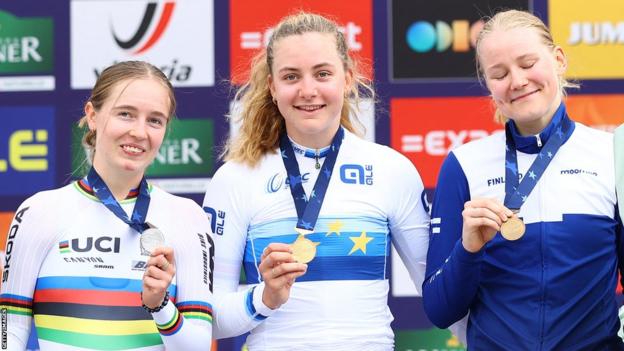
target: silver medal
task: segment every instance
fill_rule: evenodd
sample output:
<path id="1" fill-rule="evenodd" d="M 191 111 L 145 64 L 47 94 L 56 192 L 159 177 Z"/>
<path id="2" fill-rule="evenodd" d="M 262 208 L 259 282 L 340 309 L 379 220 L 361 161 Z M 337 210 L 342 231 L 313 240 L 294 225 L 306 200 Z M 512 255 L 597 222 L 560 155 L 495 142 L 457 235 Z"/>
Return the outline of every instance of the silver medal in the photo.
<path id="1" fill-rule="evenodd" d="M 158 247 L 164 246 L 165 240 L 163 233 L 159 229 L 155 228 L 148 228 L 141 234 L 140 238 L 140 242 L 141 250 L 145 253 L 150 254 Z"/>

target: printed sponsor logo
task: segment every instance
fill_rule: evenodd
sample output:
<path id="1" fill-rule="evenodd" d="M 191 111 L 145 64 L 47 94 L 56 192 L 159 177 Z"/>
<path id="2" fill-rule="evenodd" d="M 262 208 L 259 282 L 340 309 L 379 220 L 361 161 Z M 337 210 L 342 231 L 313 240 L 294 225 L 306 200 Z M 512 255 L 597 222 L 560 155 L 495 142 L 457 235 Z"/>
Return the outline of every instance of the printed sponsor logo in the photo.
<path id="1" fill-rule="evenodd" d="M 425 0 L 393 0 L 390 7 L 391 57 L 391 78 L 397 80 L 475 80 L 474 48 L 477 36 L 484 24 L 481 18 L 496 8 L 530 9 L 533 1 L 505 0 L 480 0 L 467 2 L 450 0 L 429 1 Z"/>
<path id="2" fill-rule="evenodd" d="M 59 253 L 64 254 L 73 252 L 80 253 L 84 253 L 94 251 L 105 253 L 119 253 L 121 240 L 119 237 L 102 236 L 96 238 L 92 237 L 80 238 L 76 238 L 59 242 Z"/>
<path id="3" fill-rule="evenodd" d="M 391 146 L 402 153 L 412 161 L 418 170 L 423 180 L 425 187 L 431 188 L 435 187 L 438 171 L 446 155 L 453 149 L 467 142 L 487 136 L 496 131 L 501 130 L 502 126 L 497 124 L 493 120 L 493 112 L 490 98 L 484 97 L 467 97 L 463 98 L 408 98 L 392 99 L 390 104 L 391 108 L 390 128 L 391 132 Z M 418 111 L 418 118 L 414 118 L 414 111 Z"/>
<path id="4" fill-rule="evenodd" d="M 581 175 L 579 174 L 585 175 L 598 176 L 598 174 L 596 171 L 579 169 L 567 169 L 565 170 L 561 170 L 560 173 L 562 175 Z"/>
<path id="5" fill-rule="evenodd" d="M 213 292 L 213 283 L 214 261 L 214 251 L 215 249 L 214 242 L 211 236 L 207 234 L 197 233 L 200 244 L 202 251 L 203 275 L 203 280 L 204 284 L 208 285 L 210 292 Z"/>
<path id="6" fill-rule="evenodd" d="M 131 264 L 131 270 L 136 271 L 145 271 L 146 267 L 146 261 L 137 261 L 133 260 Z"/>
<path id="7" fill-rule="evenodd" d="M 276 25 L 282 17 L 293 13 L 294 3 L 290 0 L 275 0 L 271 1 L 270 11 L 267 11 L 266 3 L 250 0 L 231 0 L 230 5 L 230 62 L 233 83 L 240 84 L 248 78 L 248 69 L 251 59 L 259 50 L 267 45 L 271 34 L 273 30 L 272 26 Z M 317 0 L 316 1 L 296 4 L 297 9 L 323 14 L 335 19 L 344 35 L 349 48 L 353 53 L 362 58 L 364 63 L 372 64 L 373 55 L 372 32 L 372 0 L 359 0 L 356 6 L 350 1 Z M 371 72 L 365 68 L 366 76 L 372 76 Z"/>
<path id="8" fill-rule="evenodd" d="M 269 178 L 267 182 L 266 189 L 267 193 L 274 193 L 282 189 L 289 189 L 290 184 L 290 180 L 285 173 L 276 173 Z M 311 173 L 307 172 L 301 175 L 301 183 L 303 184 L 309 181 L 310 174 Z"/>
<path id="9" fill-rule="evenodd" d="M 340 168 L 340 178 L 343 183 L 348 184 L 356 184 L 373 185 L 373 165 L 365 165 L 365 166 L 354 164 L 343 164 Z"/>
<path id="10" fill-rule="evenodd" d="M 52 18 L 37 17 L 27 18 L 18 18 L 7 12 L 0 10 L 0 91 L 36 91 L 55 90 L 55 79 L 52 75 L 54 67 L 54 43 L 53 36 L 54 30 Z M 25 72 L 26 76 L 20 76 Z"/>
<path id="11" fill-rule="evenodd" d="M 566 54 L 573 59 L 569 60 L 566 75 L 571 78 L 582 79 L 619 79 L 624 78 L 624 69 L 622 65 L 612 63 L 624 61 L 624 19 L 622 15 L 624 11 L 624 2 L 617 0 L 605 0 L 600 2 L 600 6 L 590 2 L 579 0 L 553 0 L 548 2 L 549 24 L 555 43 L 561 46 Z"/>
<path id="12" fill-rule="evenodd" d="M 50 107 L 0 107 L 0 114 L 3 126 L 0 130 L 0 185 L 0 196 L 17 195 L 28 195 L 54 186 L 54 161 L 55 153 L 54 110 Z"/>
<path id="13" fill-rule="evenodd" d="M 181 87 L 212 86 L 214 82 L 214 33 L 213 0 L 120 0 L 111 2 L 106 0 L 71 0 L 71 87 L 75 89 L 90 89 L 98 76 L 104 68 L 116 62 L 128 60 L 144 60 L 152 63 L 161 69 L 168 77 L 174 86 Z"/>
<path id="14" fill-rule="evenodd" d="M 213 208 L 206 206 L 202 207 L 206 213 L 209 217 L 209 220 L 211 224 L 211 229 L 213 233 L 219 235 L 223 235 L 226 214 L 225 211 L 219 210 L 218 211 Z"/>
<path id="15" fill-rule="evenodd" d="M 19 227 L 22 223 L 23 218 L 22 218 L 26 211 L 28 211 L 29 207 L 25 207 L 17 212 L 14 219 L 14 223 L 10 228 L 7 237 L 7 243 L 5 252 L 4 261 L 2 280 L 3 283 L 7 281 L 9 276 L 9 271 L 11 267 L 11 259 L 13 251 L 13 244 L 19 230 Z"/>

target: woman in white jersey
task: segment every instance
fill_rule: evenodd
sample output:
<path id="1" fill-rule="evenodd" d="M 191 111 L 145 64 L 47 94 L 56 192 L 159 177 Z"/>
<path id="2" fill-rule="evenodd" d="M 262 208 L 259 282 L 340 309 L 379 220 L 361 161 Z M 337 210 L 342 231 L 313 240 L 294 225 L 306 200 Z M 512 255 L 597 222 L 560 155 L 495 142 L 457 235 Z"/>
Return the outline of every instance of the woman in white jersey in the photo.
<path id="1" fill-rule="evenodd" d="M 357 134 L 355 115 L 361 92 L 373 92 L 359 73 L 342 34 L 334 22 L 316 14 L 300 13 L 285 18 L 275 27 L 267 48 L 254 59 L 249 80 L 238 92 L 237 99 L 242 105 L 241 127 L 238 135 L 229 142 L 225 156 L 226 162 L 212 178 L 204 203 L 204 210 L 209 214 L 218 249 L 215 258 L 215 338 L 224 338 L 251 332 L 247 342 L 250 350 L 389 350 L 393 348 L 392 316 L 387 305 L 388 284 L 387 271 L 391 242 L 395 245 L 418 287 L 423 277 L 429 218 L 425 209 L 422 180 L 411 162 L 392 149 L 363 140 Z M 241 266 L 250 286 L 238 291 Z"/>
<path id="2" fill-rule="evenodd" d="M 37 193 L 25 201 L 18 209 L 9 231 L 7 246 L 7 264 L 4 268 L 0 305 L 7 313 L 6 328 L 7 332 L 6 347 L 10 350 L 24 350 L 33 317 L 41 350 L 109 349 L 114 350 L 209 350 L 211 340 L 211 279 L 209 267 L 213 251 L 212 241 L 207 232 L 208 223 L 200 207 L 189 200 L 173 196 L 148 184 L 144 176 L 145 170 L 155 158 L 175 109 L 175 100 L 171 84 L 160 70 L 148 63 L 133 61 L 115 64 L 101 73 L 85 106 L 80 125 L 89 127 L 83 141 L 92 154 L 92 167 L 86 177 L 59 189 Z"/>

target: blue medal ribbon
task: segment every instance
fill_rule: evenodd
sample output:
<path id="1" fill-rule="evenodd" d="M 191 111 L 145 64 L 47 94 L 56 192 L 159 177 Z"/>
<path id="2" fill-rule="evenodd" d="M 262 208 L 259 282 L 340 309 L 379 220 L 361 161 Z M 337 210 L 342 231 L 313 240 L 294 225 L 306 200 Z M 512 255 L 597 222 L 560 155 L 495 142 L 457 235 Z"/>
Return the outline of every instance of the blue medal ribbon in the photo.
<path id="1" fill-rule="evenodd" d="M 511 210 L 519 210 L 530 194 L 565 140 L 566 136 L 573 124 L 564 111 L 561 120 L 554 127 L 554 132 L 540 151 L 521 181 L 518 169 L 516 146 L 512 135 L 511 126 L 512 121 L 508 121 L 505 126 L 506 136 L 505 182 L 505 193 L 504 205 Z"/>
<path id="2" fill-rule="evenodd" d="M 280 138 L 280 147 L 282 159 L 287 172 L 291 192 L 295 205 L 298 217 L 296 228 L 313 231 L 329 184 L 338 153 L 344 137 L 344 130 L 340 126 L 333 139 L 318 177 L 308 200 L 302 185 L 302 179 L 292 144 L 285 132 Z"/>
<path id="3" fill-rule="evenodd" d="M 98 199 L 112 212 L 120 219 L 138 232 L 141 233 L 150 226 L 145 223 L 150 201 L 150 196 L 146 179 L 143 177 L 140 182 L 139 191 L 133 211 L 131 219 L 128 218 L 126 213 L 117 201 L 106 184 L 97 172 L 93 166 L 87 176 L 87 181 Z"/>

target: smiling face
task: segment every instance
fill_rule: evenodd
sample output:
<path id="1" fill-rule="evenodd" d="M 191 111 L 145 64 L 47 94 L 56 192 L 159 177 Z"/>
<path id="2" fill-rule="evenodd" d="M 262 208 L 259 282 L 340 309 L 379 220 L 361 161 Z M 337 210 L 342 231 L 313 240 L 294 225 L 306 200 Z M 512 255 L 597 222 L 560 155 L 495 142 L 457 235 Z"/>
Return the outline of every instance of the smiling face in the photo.
<path id="1" fill-rule="evenodd" d="M 170 101 L 168 91 L 161 82 L 151 78 L 124 80 L 116 84 L 98 112 L 91 103 L 87 103 L 85 108 L 89 129 L 97 132 L 93 164 L 103 179 L 131 178 L 136 185 L 146 169 L 154 159 L 163 141 L 170 110 Z"/>
<path id="2" fill-rule="evenodd" d="M 562 99 L 560 84 L 560 78 L 566 70 L 566 60 L 563 52 L 560 47 L 551 48 L 545 45 L 536 30 L 528 28 L 516 28 L 506 30 L 502 29 L 494 30 L 482 39 L 479 49 L 479 58 L 487 86 L 496 105 L 504 116 L 513 120 L 521 133 L 525 135 L 537 134 L 545 128 L 560 104 Z"/>
<path id="3" fill-rule="evenodd" d="M 273 64 L 269 81 L 271 93 L 285 122 L 287 133 L 297 143 L 310 148 L 319 148 L 329 145 L 340 124 L 341 112 L 351 77 L 349 72 L 345 72 L 344 65 L 338 53 L 335 39 L 332 35 L 315 32 L 309 32 L 298 35 L 292 35 L 281 39 L 275 43 Z"/>

